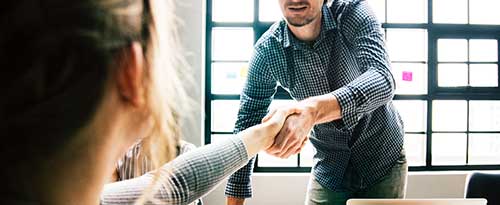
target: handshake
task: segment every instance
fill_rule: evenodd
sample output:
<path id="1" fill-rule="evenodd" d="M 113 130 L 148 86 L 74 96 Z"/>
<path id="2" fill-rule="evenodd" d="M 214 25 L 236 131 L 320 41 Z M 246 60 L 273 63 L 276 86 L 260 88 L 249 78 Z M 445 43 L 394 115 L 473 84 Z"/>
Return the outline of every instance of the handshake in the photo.
<path id="1" fill-rule="evenodd" d="M 280 112 L 285 112 L 289 114 L 286 118 L 278 132 L 273 136 L 269 137 L 274 138 L 274 142 L 264 149 L 269 154 L 281 158 L 287 158 L 300 152 L 309 138 L 311 130 L 315 124 L 317 115 L 314 107 L 307 103 L 303 102 L 299 102 L 287 106 L 281 107 L 271 111 L 262 119 L 262 123 L 266 123 L 275 115 Z"/>
<path id="2" fill-rule="evenodd" d="M 272 128 L 264 126 L 263 128 L 266 132 L 269 142 L 264 146 L 264 150 L 269 154 L 281 158 L 287 158 L 295 154 L 299 153 L 306 143 L 308 141 L 311 130 L 316 123 L 318 114 L 315 105 L 309 101 L 305 100 L 294 104 L 278 108 L 268 113 L 262 120 L 262 125 L 268 125 L 273 124 Z"/>
<path id="3" fill-rule="evenodd" d="M 255 156 L 259 151 L 264 150 L 269 154 L 281 158 L 287 158 L 292 155 L 299 153 L 304 146 L 308 139 L 310 132 L 314 125 L 341 119 L 342 115 L 340 104 L 335 96 L 330 94 L 312 97 L 296 103 L 278 108 L 270 112 L 262 119 L 262 123 L 249 128 L 239 133 L 241 134 L 249 156 Z M 244 203 L 244 199 L 227 197 L 227 205 L 239 205 Z"/>
<path id="4" fill-rule="evenodd" d="M 341 109 L 336 97 L 329 94 L 309 98 L 299 102 L 294 103 L 290 105 L 281 107 L 270 112 L 263 118 L 261 124 L 251 127 L 241 132 L 246 143 L 249 155 L 251 156 L 257 153 L 261 150 L 265 150 L 268 154 L 282 158 L 286 158 L 301 151 L 308 139 L 310 132 L 314 125 L 341 119 Z"/>

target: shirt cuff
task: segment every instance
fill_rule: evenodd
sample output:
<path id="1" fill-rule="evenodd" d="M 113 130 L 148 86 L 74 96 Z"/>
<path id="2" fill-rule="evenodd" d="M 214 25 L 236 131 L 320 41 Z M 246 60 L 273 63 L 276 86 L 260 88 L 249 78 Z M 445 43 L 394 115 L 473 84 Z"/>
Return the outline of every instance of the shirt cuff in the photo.
<path id="1" fill-rule="evenodd" d="M 341 109 L 342 118 L 335 123 L 335 124 L 339 129 L 344 130 L 349 130 L 351 129 L 358 123 L 359 119 L 356 108 L 356 103 L 354 94 L 356 94 L 348 87 L 342 87 L 332 92 L 331 94 L 335 96 L 340 105 Z"/>

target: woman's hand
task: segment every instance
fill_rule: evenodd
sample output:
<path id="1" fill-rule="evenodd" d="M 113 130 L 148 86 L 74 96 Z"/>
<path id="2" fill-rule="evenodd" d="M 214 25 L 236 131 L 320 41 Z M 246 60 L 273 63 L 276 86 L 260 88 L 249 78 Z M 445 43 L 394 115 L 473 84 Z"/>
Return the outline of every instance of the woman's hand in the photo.
<path id="1" fill-rule="evenodd" d="M 288 116 L 299 113 L 299 109 L 289 107 L 286 107 L 275 110 L 272 116 L 267 119 L 264 123 L 249 128 L 241 132 L 240 133 L 247 148 L 248 155 L 251 157 L 258 153 L 259 151 L 270 148 L 273 144 L 276 136 L 279 132 Z"/>

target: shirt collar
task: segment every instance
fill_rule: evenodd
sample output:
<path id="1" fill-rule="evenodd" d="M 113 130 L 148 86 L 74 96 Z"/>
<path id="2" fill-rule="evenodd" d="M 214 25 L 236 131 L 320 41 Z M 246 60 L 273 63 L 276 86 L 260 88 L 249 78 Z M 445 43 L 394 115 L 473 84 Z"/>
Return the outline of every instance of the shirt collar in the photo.
<path id="1" fill-rule="evenodd" d="M 336 24 L 335 22 L 332 14 L 329 7 L 325 4 L 322 8 L 322 18 L 320 35 L 318 36 L 318 40 L 324 37 L 326 32 L 327 32 L 336 28 Z M 281 23 L 284 28 L 283 39 L 283 46 L 286 48 L 297 43 L 297 39 L 294 38 L 292 33 L 288 27 L 288 26 L 285 20 L 284 19 Z"/>

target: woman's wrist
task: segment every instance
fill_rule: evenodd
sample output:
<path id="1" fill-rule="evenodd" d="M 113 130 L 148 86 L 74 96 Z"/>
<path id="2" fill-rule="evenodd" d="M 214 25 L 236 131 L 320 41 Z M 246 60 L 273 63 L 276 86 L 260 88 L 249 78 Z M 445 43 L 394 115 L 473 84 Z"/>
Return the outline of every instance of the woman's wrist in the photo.
<path id="1" fill-rule="evenodd" d="M 244 143 L 245 143 L 249 157 L 254 157 L 257 153 L 266 148 L 266 145 L 270 143 L 266 142 L 268 141 L 263 133 L 263 129 L 262 125 L 258 125 L 251 127 L 241 132 L 240 133 Z"/>

